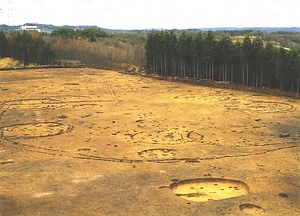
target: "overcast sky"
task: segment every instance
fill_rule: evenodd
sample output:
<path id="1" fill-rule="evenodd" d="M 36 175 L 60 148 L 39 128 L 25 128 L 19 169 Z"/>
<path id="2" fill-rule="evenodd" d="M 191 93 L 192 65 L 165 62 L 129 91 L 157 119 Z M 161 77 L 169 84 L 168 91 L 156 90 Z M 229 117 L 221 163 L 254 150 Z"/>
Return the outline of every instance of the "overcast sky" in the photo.
<path id="1" fill-rule="evenodd" d="M 244 0 L 12 0 L 11 6 L 7 6 L 9 0 L 0 0 L 0 24 L 18 25 L 27 22 L 60 25 L 96 25 L 103 28 L 120 29 L 162 28 L 167 29 L 175 28 L 179 29 L 209 27 L 300 27 L 300 0 L 252 0 L 248 1 Z M 8 20 L 8 7 L 13 9 L 12 15 Z"/>

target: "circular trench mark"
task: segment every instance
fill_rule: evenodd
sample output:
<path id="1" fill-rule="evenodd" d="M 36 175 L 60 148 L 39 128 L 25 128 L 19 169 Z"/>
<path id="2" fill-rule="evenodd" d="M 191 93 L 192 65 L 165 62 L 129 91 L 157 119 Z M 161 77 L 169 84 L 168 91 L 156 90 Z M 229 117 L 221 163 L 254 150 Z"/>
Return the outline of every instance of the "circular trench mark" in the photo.
<path id="1" fill-rule="evenodd" d="M 245 183 L 241 181 L 228 179 L 212 178 L 200 178 L 198 179 L 192 179 L 179 181 L 174 183 L 170 185 L 170 189 L 179 197 L 190 201 L 201 202 L 205 202 L 209 201 L 226 199 L 246 195 L 249 191 L 249 187 Z"/>
<path id="2" fill-rule="evenodd" d="M 295 109 L 293 105 L 284 102 L 262 101 L 254 101 L 246 107 L 250 109 L 259 112 L 268 112 L 272 113 L 277 112 L 291 112 Z"/>
<path id="3" fill-rule="evenodd" d="M 60 123 L 52 122 L 49 122 L 45 123 L 25 124 L 18 124 L 5 127 L 1 128 L 3 137 L 12 138 L 21 138 L 28 139 L 40 137 L 46 137 L 51 136 L 60 135 L 64 133 L 72 131 L 74 127 L 70 125 L 64 125 Z"/>
<path id="4" fill-rule="evenodd" d="M 155 149 L 147 149 L 137 153 L 142 157 L 146 159 L 157 160 L 173 158 L 176 155 L 175 150 L 171 149 L 162 148 L 159 148 Z"/>
<path id="5" fill-rule="evenodd" d="M 145 131 L 139 132 L 135 134 L 131 135 L 131 137 L 134 141 L 142 143 L 160 144 L 173 145 L 185 143 L 190 142 L 198 142 L 203 139 L 203 135 L 197 132 L 179 129 L 164 129 L 160 130 L 151 132 Z"/>
<path id="6" fill-rule="evenodd" d="M 230 100 L 226 101 L 223 101 L 222 104 L 225 108 L 232 110 L 249 110 L 262 113 L 284 113 L 291 112 L 295 111 L 295 107 L 292 105 L 286 102 L 268 101 L 262 101 L 250 100 L 242 101 L 234 100 Z"/>
<path id="7" fill-rule="evenodd" d="M 255 215 L 259 215 L 264 213 L 266 211 L 263 208 L 257 205 L 253 204 L 241 204 L 239 207 L 240 211 L 241 211 L 246 214 Z"/>
<path id="8" fill-rule="evenodd" d="M 45 98 L 43 99 L 30 99 L 14 100 L 5 102 L 3 108 L 6 109 L 34 109 L 53 108 L 59 108 L 65 106 L 66 104 L 56 99 L 53 99 Z"/>
<path id="9" fill-rule="evenodd" d="M 233 95 L 223 92 L 217 92 L 206 95 L 199 95 L 195 94 L 185 95 L 178 95 L 173 98 L 176 100 L 182 100 L 194 102 L 202 102 L 206 101 L 214 103 L 227 101 L 228 100 L 236 100 L 236 98 L 234 97 L 231 96 Z M 217 94 L 219 95 L 216 95 Z"/>

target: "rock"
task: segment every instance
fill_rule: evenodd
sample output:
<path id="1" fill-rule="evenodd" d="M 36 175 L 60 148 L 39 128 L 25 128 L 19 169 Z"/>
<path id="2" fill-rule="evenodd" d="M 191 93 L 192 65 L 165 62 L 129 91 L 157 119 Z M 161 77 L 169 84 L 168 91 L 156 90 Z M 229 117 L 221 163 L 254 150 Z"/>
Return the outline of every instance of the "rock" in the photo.
<path id="1" fill-rule="evenodd" d="M 81 148 L 77 149 L 77 151 L 90 151 L 92 149 L 90 148 Z"/>
<path id="2" fill-rule="evenodd" d="M 61 114 L 57 117 L 62 118 L 67 118 L 67 116 L 63 114 Z"/>
<path id="3" fill-rule="evenodd" d="M 261 121 L 261 119 L 260 118 L 256 118 L 255 121 Z"/>
<path id="4" fill-rule="evenodd" d="M 280 193 L 277 195 L 283 198 L 288 198 L 288 195 L 285 193 Z"/>
<path id="5" fill-rule="evenodd" d="M 280 139 L 281 138 L 285 138 L 290 137 L 290 134 L 286 133 L 287 134 L 279 134 Z"/>
<path id="6" fill-rule="evenodd" d="M 93 114 L 89 114 L 81 116 L 81 118 L 87 118 L 93 116 Z"/>
<path id="7" fill-rule="evenodd" d="M 159 186 L 159 189 L 169 188 L 168 189 L 171 187 L 167 186 Z"/>
<path id="8" fill-rule="evenodd" d="M 12 161 L 14 160 L 10 159 L 5 161 L 0 161 L 0 164 L 4 165 L 5 164 L 9 164 L 14 162 Z"/>

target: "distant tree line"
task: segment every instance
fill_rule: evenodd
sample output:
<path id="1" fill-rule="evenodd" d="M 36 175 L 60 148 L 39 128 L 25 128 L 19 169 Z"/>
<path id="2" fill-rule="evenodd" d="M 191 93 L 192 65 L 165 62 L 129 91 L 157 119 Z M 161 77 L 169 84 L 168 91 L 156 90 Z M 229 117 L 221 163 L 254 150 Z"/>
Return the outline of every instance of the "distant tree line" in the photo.
<path id="1" fill-rule="evenodd" d="M 209 31 L 205 34 L 200 32 L 196 35 L 188 34 L 184 31 L 179 34 L 174 33 L 174 31 L 151 31 L 148 35 L 145 47 L 146 51 L 146 66 L 149 73 L 154 73 L 162 76 L 185 77 L 237 83 L 258 87 L 280 88 L 284 90 L 300 92 L 300 50 L 296 46 L 289 49 L 281 47 L 276 47 L 269 42 L 265 43 L 260 37 L 252 38 L 245 36 L 241 42 L 234 40 L 234 37 L 216 37 L 213 32 Z"/>
<path id="2" fill-rule="evenodd" d="M 22 62 L 26 65 L 32 63 L 41 64 L 39 65 L 51 64 L 54 58 L 54 54 L 51 50 L 50 44 L 44 41 L 41 34 L 36 31 L 30 32 L 26 31 L 20 32 L 13 32 L 7 35 L 5 35 L 3 31 L 0 31 L 0 58 L 9 57 L 13 58 Z"/>
<path id="3" fill-rule="evenodd" d="M 110 69 L 136 68 L 132 65 L 142 67 L 145 63 L 145 47 L 146 35 L 143 36 L 139 33 L 133 33 L 127 34 L 119 33 L 111 34 L 99 28 L 94 27 L 81 30 L 75 30 L 71 28 L 58 28 L 48 35 L 40 33 L 36 31 L 20 31 L 4 32 L 0 31 L 0 58 L 9 57 L 20 61 L 21 64 L 54 64 L 52 63 L 68 66 L 80 66 L 85 65 Z"/>
<path id="4" fill-rule="evenodd" d="M 109 35 L 107 32 L 99 28 L 94 27 L 81 30 L 76 30 L 69 28 L 59 27 L 61 28 L 58 28 L 51 33 L 51 35 L 55 36 L 59 36 L 63 38 L 72 39 L 78 39 L 79 37 L 83 39 L 87 39 L 92 42 L 96 42 L 98 38 L 108 37 Z"/>

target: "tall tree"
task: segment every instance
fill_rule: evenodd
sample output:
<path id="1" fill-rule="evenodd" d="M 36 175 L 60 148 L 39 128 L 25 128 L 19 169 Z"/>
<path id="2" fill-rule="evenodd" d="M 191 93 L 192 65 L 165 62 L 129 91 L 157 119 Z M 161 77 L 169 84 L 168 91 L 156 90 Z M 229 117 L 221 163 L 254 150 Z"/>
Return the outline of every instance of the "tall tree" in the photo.
<path id="1" fill-rule="evenodd" d="M 242 58 L 243 62 L 242 77 L 242 84 L 249 84 L 249 65 L 251 58 L 252 48 L 252 44 L 249 36 L 245 36 L 247 37 L 244 37 L 242 47 Z M 245 66 L 246 68 L 246 78 L 245 75 Z"/>
<path id="2" fill-rule="evenodd" d="M 286 85 L 286 81 L 287 77 L 285 75 L 286 70 L 287 70 L 286 66 L 288 65 L 288 56 L 287 51 L 283 48 L 279 48 L 276 63 L 276 72 L 275 76 L 278 81 L 279 85 L 279 87 L 281 90 L 285 89 Z"/>
<path id="3" fill-rule="evenodd" d="M 187 49 L 186 46 L 187 36 L 185 31 L 183 31 L 180 35 L 178 39 L 177 47 L 177 51 L 179 60 L 179 76 L 181 77 L 185 77 L 186 75 L 186 53 Z"/>
<path id="4" fill-rule="evenodd" d="M 219 75 L 219 80 L 222 81 L 228 81 L 228 63 L 230 55 L 229 53 L 230 51 L 231 42 L 230 38 L 226 37 L 224 37 L 219 41 L 218 46 L 218 55 L 220 60 L 219 61 L 220 66 Z"/>
<path id="5" fill-rule="evenodd" d="M 147 41 L 145 46 L 146 54 L 146 66 L 150 73 L 154 73 L 155 71 L 155 54 L 154 49 L 156 45 L 155 46 L 154 40 L 154 36 L 153 32 L 149 32 L 147 36 Z"/>
<path id="6" fill-rule="evenodd" d="M 9 45 L 6 37 L 3 31 L 0 31 L 0 59 L 5 57 L 9 57 L 10 52 L 9 49 Z"/>
<path id="7" fill-rule="evenodd" d="M 260 86 L 261 87 L 262 87 L 262 83 L 264 70 L 263 65 L 264 67 L 264 55 L 263 57 L 264 52 L 263 51 L 264 49 L 262 40 L 258 37 L 253 41 L 252 46 L 252 85 L 256 87 Z"/>
<path id="8" fill-rule="evenodd" d="M 192 46 L 193 52 L 192 50 L 193 55 L 194 69 L 194 78 L 200 79 L 198 78 L 203 78 L 203 72 L 202 74 L 204 62 L 205 58 L 204 57 L 204 49 L 205 49 L 204 45 L 204 41 L 203 37 L 202 32 L 199 32 L 193 39 Z"/>
<path id="9" fill-rule="evenodd" d="M 262 86 L 265 87 L 269 87 L 267 88 L 273 87 L 271 88 L 277 87 L 276 84 L 275 76 L 276 66 L 277 52 L 275 48 L 272 44 L 268 42 L 265 47 L 263 53 L 264 71 L 262 79 Z"/>
<path id="10" fill-rule="evenodd" d="M 170 31 L 168 40 L 169 40 L 168 46 L 169 60 L 169 64 L 171 67 L 170 71 L 172 76 L 178 76 L 176 75 L 177 67 L 177 55 L 176 50 L 177 38 L 174 32 L 175 31 Z"/>
<path id="11" fill-rule="evenodd" d="M 206 70 L 206 77 L 204 78 L 214 80 L 214 63 L 215 45 L 216 45 L 215 41 L 215 37 L 212 31 L 208 31 L 205 38 L 205 52 L 207 69 Z"/>
<path id="12" fill-rule="evenodd" d="M 291 90 L 294 91 L 299 92 L 300 78 L 300 49 L 295 46 L 293 46 L 289 52 L 288 55 L 289 63 L 288 67 L 290 72 L 290 77 L 291 77 L 290 81 L 291 85 Z"/>
<path id="13" fill-rule="evenodd" d="M 229 47 L 229 51 L 228 56 L 230 64 L 230 72 L 231 70 L 230 77 L 231 77 L 230 80 L 233 84 L 233 82 L 239 83 L 240 78 L 239 73 L 235 73 L 235 72 L 239 66 L 241 61 L 240 52 L 241 48 L 241 44 L 240 42 L 236 42 L 235 44 L 231 42 Z"/>

